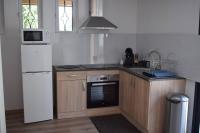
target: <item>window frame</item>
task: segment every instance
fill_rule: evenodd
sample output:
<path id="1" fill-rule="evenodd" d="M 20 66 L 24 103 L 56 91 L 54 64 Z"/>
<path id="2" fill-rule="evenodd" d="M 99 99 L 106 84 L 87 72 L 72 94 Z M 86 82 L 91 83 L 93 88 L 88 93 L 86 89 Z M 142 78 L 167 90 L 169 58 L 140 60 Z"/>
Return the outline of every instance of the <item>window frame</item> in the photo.
<path id="1" fill-rule="evenodd" d="M 42 15 L 43 17 L 42 3 L 43 0 L 37 0 L 39 1 L 37 7 L 38 5 L 38 28 L 31 28 L 34 29 L 41 29 L 43 26 L 43 22 Z M 22 9 L 22 0 L 18 0 L 18 4 L 19 8 L 18 6 L 19 10 L 19 18 L 20 22 L 19 20 L 20 24 L 20 29 L 32 29 L 30 28 L 23 28 L 23 24 Z"/>
<path id="2" fill-rule="evenodd" d="M 56 10 L 55 15 L 55 29 L 56 33 L 73 33 L 77 31 L 77 26 L 78 12 L 78 0 L 72 0 L 72 31 L 60 31 L 59 28 L 59 5 L 58 1 L 60 0 L 55 0 L 55 12 Z"/>

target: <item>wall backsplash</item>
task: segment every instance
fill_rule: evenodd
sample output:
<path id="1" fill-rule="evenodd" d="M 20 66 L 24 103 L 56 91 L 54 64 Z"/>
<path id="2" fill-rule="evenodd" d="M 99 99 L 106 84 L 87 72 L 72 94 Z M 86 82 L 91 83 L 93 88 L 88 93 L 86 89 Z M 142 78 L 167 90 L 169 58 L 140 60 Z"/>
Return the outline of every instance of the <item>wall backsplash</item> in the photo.
<path id="1" fill-rule="evenodd" d="M 200 47 L 200 38 L 198 35 L 180 34 L 138 34 L 137 37 L 137 50 L 139 53 L 143 53 L 153 49 L 158 49 L 161 54 L 163 59 L 167 59 L 167 57 L 169 57 L 169 54 L 173 55 L 169 58 L 171 59 L 176 61 L 176 64 L 175 71 L 180 75 L 194 81 L 200 81 L 200 73 L 199 69 L 200 63 L 199 61 L 200 57 L 199 51 Z"/>
<path id="2" fill-rule="evenodd" d="M 56 65 L 77 64 L 89 64 L 90 62 L 90 36 L 91 35 L 82 33 L 80 34 L 73 33 L 71 34 L 67 34 L 67 36 L 64 34 L 56 34 L 55 38 L 56 38 L 54 43 L 53 46 L 53 64 Z M 122 55 L 127 47 L 131 47 L 135 52 L 136 50 L 136 34 L 128 34 L 110 33 L 107 38 L 104 39 L 104 63 L 119 63 L 122 56 Z"/>

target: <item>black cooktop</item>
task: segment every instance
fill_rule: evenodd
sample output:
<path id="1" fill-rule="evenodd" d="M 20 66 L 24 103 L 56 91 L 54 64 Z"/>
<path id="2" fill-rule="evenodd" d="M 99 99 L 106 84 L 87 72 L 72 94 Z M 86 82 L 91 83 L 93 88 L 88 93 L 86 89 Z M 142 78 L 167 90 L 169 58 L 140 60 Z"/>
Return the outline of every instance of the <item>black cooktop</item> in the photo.
<path id="1" fill-rule="evenodd" d="M 97 68 L 95 69 L 102 68 L 115 68 L 120 66 L 116 64 L 90 64 L 88 65 L 82 65 L 83 68 L 88 68 L 90 69 L 95 68 L 93 69 Z"/>
<path id="2" fill-rule="evenodd" d="M 57 66 L 57 68 L 62 69 L 78 69 L 82 67 L 79 65 L 64 65 L 62 66 Z"/>

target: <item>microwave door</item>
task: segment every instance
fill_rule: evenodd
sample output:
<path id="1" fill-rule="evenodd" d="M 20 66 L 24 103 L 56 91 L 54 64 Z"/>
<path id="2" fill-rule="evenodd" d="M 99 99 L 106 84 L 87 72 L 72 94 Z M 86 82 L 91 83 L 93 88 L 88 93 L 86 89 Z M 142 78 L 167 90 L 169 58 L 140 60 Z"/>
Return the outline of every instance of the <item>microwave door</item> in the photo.
<path id="1" fill-rule="evenodd" d="M 49 42 L 50 44 L 50 36 L 49 32 L 43 29 L 23 29 L 21 33 L 22 40 L 22 44 L 27 45 L 48 45 Z"/>
<path id="2" fill-rule="evenodd" d="M 43 41 L 43 35 L 42 31 L 24 31 L 24 41 Z"/>

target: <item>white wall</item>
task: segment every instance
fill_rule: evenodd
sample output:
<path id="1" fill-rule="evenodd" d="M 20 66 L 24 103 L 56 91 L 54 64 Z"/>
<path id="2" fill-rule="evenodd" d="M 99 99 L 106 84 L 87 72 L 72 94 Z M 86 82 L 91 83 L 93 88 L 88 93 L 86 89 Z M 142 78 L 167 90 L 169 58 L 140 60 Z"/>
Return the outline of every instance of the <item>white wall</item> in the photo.
<path id="1" fill-rule="evenodd" d="M 4 0 L 5 9 L 5 33 L 4 42 L 2 47 L 3 61 L 3 68 L 5 91 L 5 99 L 6 109 L 8 110 L 23 109 L 22 90 L 21 70 L 20 49 L 20 35 L 18 11 L 18 0 Z M 119 29 L 109 35 L 109 37 L 105 39 L 105 46 L 104 51 L 106 58 L 106 63 L 115 63 L 120 61 L 121 55 L 126 47 L 133 47 L 135 52 L 136 44 L 136 32 L 137 4 L 137 0 L 123 0 L 123 2 L 120 0 L 104 0 L 104 15 L 119 27 Z M 43 24 L 44 28 L 49 30 L 51 34 L 51 43 L 53 46 L 53 65 L 79 64 L 85 64 L 89 63 L 89 34 L 76 32 L 72 33 L 59 33 L 55 32 L 55 0 L 43 0 Z M 78 20 L 77 24 L 81 25 L 84 20 L 88 17 L 88 10 L 87 0 L 79 0 L 79 9 Z"/>
<path id="2" fill-rule="evenodd" d="M 5 117 L 5 113 L 4 100 L 4 96 L 3 83 L 3 79 L 2 68 L 2 64 L 1 49 L 1 35 L 0 37 L 0 133 L 6 133 L 6 128 Z"/>
<path id="3" fill-rule="evenodd" d="M 0 0 L 0 33 L 1 35 L 4 31 L 4 13 L 3 4 L 3 0 Z"/>
<path id="4" fill-rule="evenodd" d="M 200 44 L 200 37 L 196 34 L 198 34 L 199 25 L 199 0 L 139 0 L 138 5 L 138 26 L 137 45 L 137 49 L 140 53 L 142 52 L 147 52 L 152 49 L 158 49 L 161 53 L 163 58 L 166 59 L 169 54 L 174 54 L 170 57 L 178 61 L 177 68 L 177 72 L 181 75 L 189 79 L 196 81 L 200 81 L 200 73 L 199 68 L 200 64 L 199 57 L 200 59 L 200 54 L 198 54 L 198 50 L 200 47 L 199 42 Z"/>
<path id="5" fill-rule="evenodd" d="M 104 16 L 109 20 L 118 26 L 119 28 L 111 32 L 118 33 L 136 33 L 137 27 L 137 14 L 138 0 L 104 0 Z"/>
<path id="6" fill-rule="evenodd" d="M 17 5 L 18 0 L 12 1 L 14 0 L 6 0 L 4 1 L 5 25 L 5 36 L 3 40 L 2 48 L 3 68 L 4 81 L 5 101 L 6 108 L 7 110 L 14 109 L 12 110 L 18 109 L 23 107 L 22 96 L 22 86 L 21 73 L 20 46 L 20 31 L 19 27 L 18 8 L 18 3 Z"/>
<path id="7" fill-rule="evenodd" d="M 53 61 L 54 65 L 58 65 L 75 64 L 89 64 L 90 62 L 90 49 L 89 34 L 85 34 L 81 33 L 82 34 L 69 34 L 66 36 L 65 34 L 61 35 L 56 35 L 56 40 L 53 46 Z M 136 35 L 134 34 L 120 34 L 116 33 L 118 34 L 109 34 L 109 38 L 105 38 L 104 45 L 104 57 L 105 63 L 119 63 L 120 60 L 125 50 L 125 48 L 130 47 L 135 51 L 136 51 Z"/>
<path id="8" fill-rule="evenodd" d="M 200 70 L 199 72 L 200 64 L 200 56 L 199 52 L 200 46 L 200 36 L 196 35 L 192 35 L 170 34 L 141 34 L 137 35 L 137 49 L 139 53 L 147 53 L 151 50 L 156 49 L 162 54 L 162 59 L 166 59 L 169 54 L 170 59 L 175 60 L 177 61 L 176 72 L 180 75 L 194 81 L 200 81 Z"/>
<path id="9" fill-rule="evenodd" d="M 166 59 L 169 54 L 171 54 L 171 58 L 177 61 L 177 66 L 176 71 L 182 76 L 194 81 L 200 81 L 200 72 L 199 70 L 200 66 L 200 62 L 199 60 L 200 56 L 199 52 L 200 46 L 200 36 L 197 35 L 198 30 L 199 16 L 199 0 L 140 0 L 138 6 L 139 13 L 138 22 L 138 30 L 139 34 L 137 36 L 137 48 L 138 52 L 142 53 L 146 53 L 152 49 L 157 49 L 162 53 L 162 58 Z"/>
<path id="10" fill-rule="evenodd" d="M 184 33 L 188 33 L 197 34 L 198 32 L 198 25 L 199 5 L 199 0 L 139 0 L 138 3 L 138 26 L 137 24 L 138 29 L 138 33 L 179 33 L 183 34 Z"/>
<path id="11" fill-rule="evenodd" d="M 85 64 L 89 63 L 90 55 L 89 51 L 90 53 L 89 35 L 85 34 L 79 34 L 73 33 L 75 34 L 56 34 L 56 40 L 54 44 L 53 45 L 53 64 L 56 65 L 61 65 L 78 64 Z"/>
<path id="12" fill-rule="evenodd" d="M 127 47 L 128 47 L 132 48 L 134 53 L 136 52 L 136 41 L 133 40 L 136 40 L 136 34 L 111 34 L 107 39 L 106 37 L 104 44 L 105 42 L 104 51 L 105 63 L 119 63 L 121 58 L 122 58 L 122 53 L 124 56 L 124 52 Z"/>

